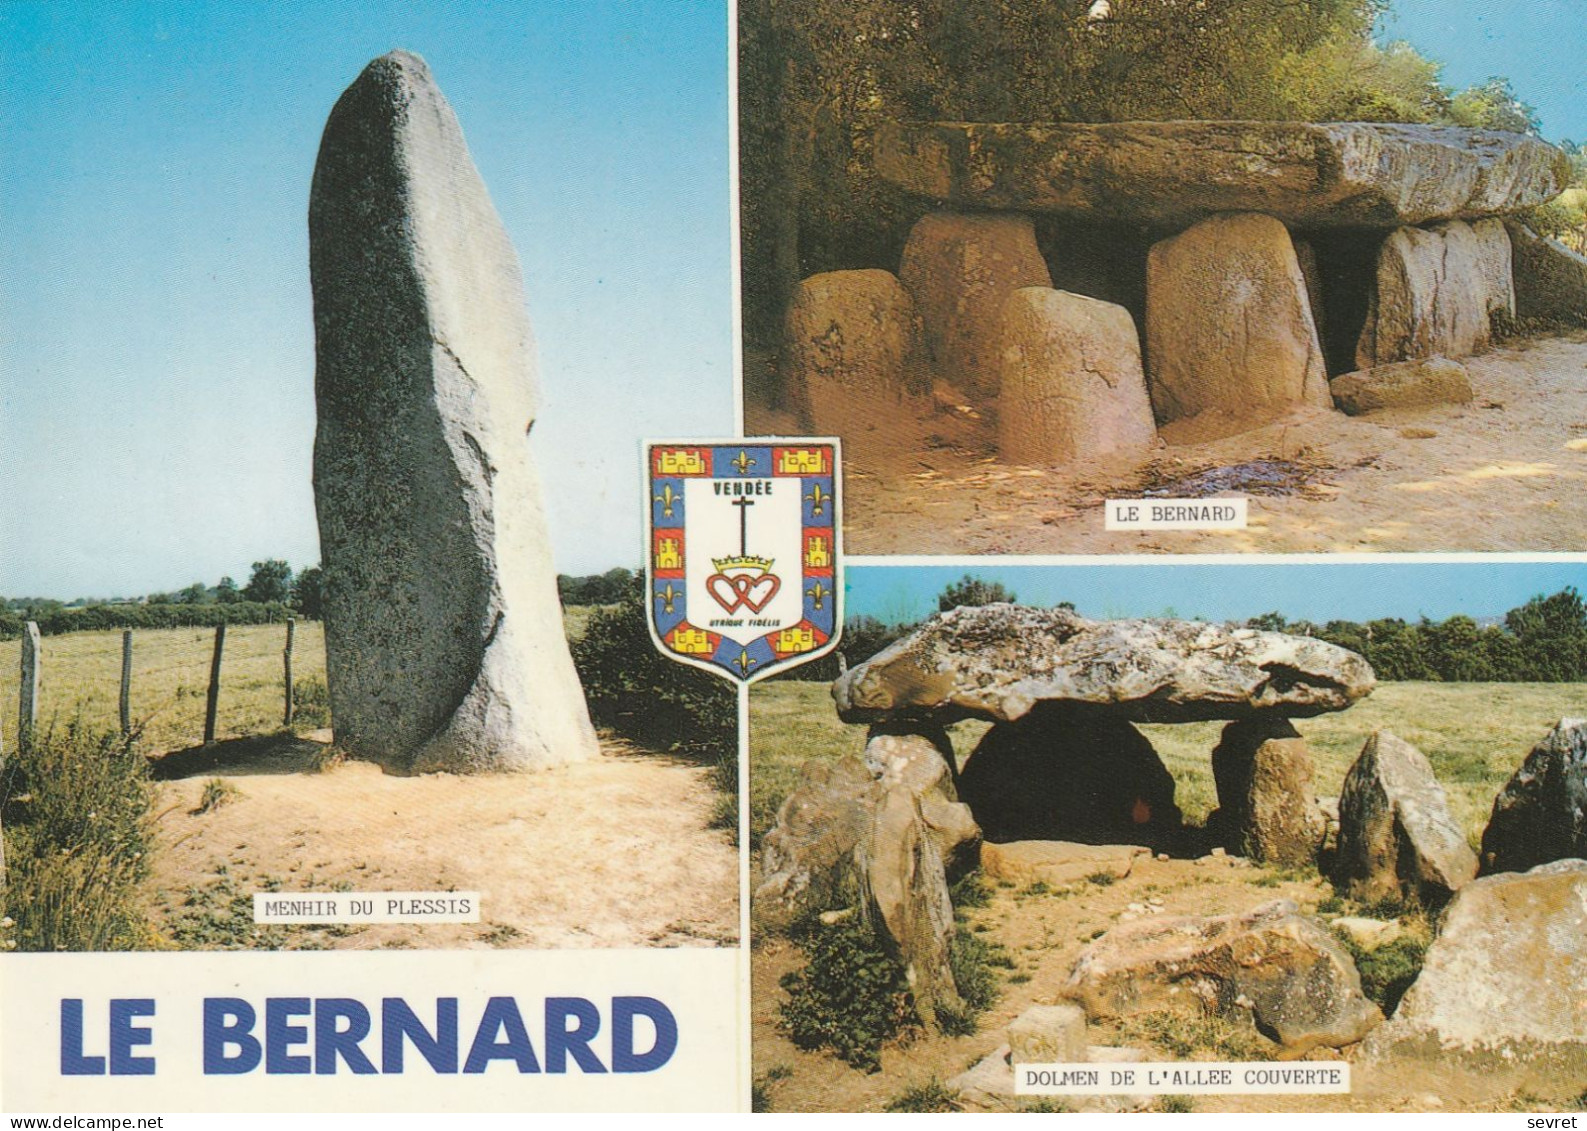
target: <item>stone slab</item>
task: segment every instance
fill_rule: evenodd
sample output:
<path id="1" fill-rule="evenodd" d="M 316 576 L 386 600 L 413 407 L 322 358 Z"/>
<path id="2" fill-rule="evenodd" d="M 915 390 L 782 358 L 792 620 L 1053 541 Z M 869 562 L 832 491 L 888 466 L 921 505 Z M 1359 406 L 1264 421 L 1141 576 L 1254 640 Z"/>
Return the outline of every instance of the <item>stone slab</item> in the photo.
<path id="1" fill-rule="evenodd" d="M 1569 161 L 1561 151 L 1538 139 L 1506 132 L 1417 125 L 1224 121 L 1105 123 L 899 123 L 882 126 L 876 135 L 875 166 L 881 178 L 915 195 L 956 207 L 1053 214 L 1096 221 L 1136 223 L 1178 229 L 1225 210 L 1264 212 L 1296 227 L 1386 227 L 1505 214 L 1542 204 L 1569 185 Z"/>

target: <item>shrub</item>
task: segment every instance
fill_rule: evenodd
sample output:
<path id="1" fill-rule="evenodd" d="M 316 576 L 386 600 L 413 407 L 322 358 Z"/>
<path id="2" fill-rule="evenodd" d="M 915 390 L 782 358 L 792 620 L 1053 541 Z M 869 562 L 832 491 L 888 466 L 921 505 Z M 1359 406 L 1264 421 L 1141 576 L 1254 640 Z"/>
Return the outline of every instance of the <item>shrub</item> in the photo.
<path id="1" fill-rule="evenodd" d="M 581 638 L 570 646 L 594 721 L 649 748 L 678 753 L 715 764 L 720 784 L 730 782 L 735 795 L 737 784 L 737 707 L 735 691 L 722 679 L 663 656 L 651 640 L 646 614 L 646 589 L 643 576 L 631 579 L 622 603 L 594 611 Z"/>
<path id="2" fill-rule="evenodd" d="M 782 1024 L 795 1045 L 808 1050 L 828 1048 L 849 1065 L 871 1073 L 880 1070 L 879 1052 L 885 1043 L 918 1024 L 902 965 L 886 954 L 871 928 L 856 917 L 827 926 L 814 919 L 798 925 L 792 934 L 809 958 L 805 969 L 784 975 L 780 985 L 790 996 L 781 1008 Z"/>
<path id="3" fill-rule="evenodd" d="M 137 888 L 147 871 L 151 800 L 146 763 L 127 740 L 111 732 L 96 732 L 78 722 L 35 732 L 30 742 L 8 760 L 0 785 L 8 875 L 6 913 L 15 920 L 13 938 L 18 949 L 34 951 L 131 949 L 145 944 L 150 936 L 137 899 Z"/>
<path id="4" fill-rule="evenodd" d="M 958 1111 L 958 1093 L 934 1078 L 923 1084 L 912 1086 L 889 1101 L 884 1110 L 890 1113 L 941 1113 Z"/>

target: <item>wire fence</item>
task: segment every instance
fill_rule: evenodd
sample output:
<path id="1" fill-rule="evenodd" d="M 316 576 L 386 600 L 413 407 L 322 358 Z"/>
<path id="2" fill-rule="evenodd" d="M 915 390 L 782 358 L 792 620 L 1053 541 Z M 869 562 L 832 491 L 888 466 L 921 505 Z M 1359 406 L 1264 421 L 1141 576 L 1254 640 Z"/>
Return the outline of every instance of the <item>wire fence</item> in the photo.
<path id="1" fill-rule="evenodd" d="M 130 726 L 151 754 L 183 749 L 203 744 L 217 630 L 212 628 L 136 629 L 132 633 L 127 702 Z M 120 730 L 124 640 L 122 630 L 45 635 L 40 643 L 37 726 L 46 728 L 79 719 L 97 729 Z M 284 727 L 287 713 L 286 650 L 289 628 L 286 624 L 227 625 L 222 648 L 213 738 L 218 740 L 274 733 Z M 292 627 L 293 730 L 301 732 L 329 725 L 323 629 L 318 621 L 297 621 Z M 23 641 L 0 641 L 0 736 L 7 750 L 14 749 L 18 733 Z"/>

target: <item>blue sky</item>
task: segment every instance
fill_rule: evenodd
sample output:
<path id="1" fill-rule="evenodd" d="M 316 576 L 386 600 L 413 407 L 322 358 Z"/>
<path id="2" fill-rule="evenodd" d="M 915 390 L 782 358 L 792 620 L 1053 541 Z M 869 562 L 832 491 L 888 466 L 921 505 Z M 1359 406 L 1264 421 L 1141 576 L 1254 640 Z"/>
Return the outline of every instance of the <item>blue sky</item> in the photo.
<path id="1" fill-rule="evenodd" d="M 1379 28 L 1386 38 L 1409 40 L 1423 55 L 1443 62 L 1445 85 L 1461 88 L 1498 76 L 1509 77 L 1519 97 L 1536 108 L 1542 120 L 1542 135 L 1551 140 L 1587 141 L 1587 3 L 1582 0 L 1526 0 L 1499 4 L 1490 0 L 1393 0 L 1392 14 Z"/>
<path id="2" fill-rule="evenodd" d="M 313 341 L 306 224 L 309 185 L 325 117 L 368 60 L 398 46 L 423 54 L 459 116 L 477 164 L 520 253 L 540 355 L 544 404 L 532 444 L 546 480 L 558 568 L 583 573 L 640 560 L 639 438 L 733 433 L 726 12 L 723 3 L 646 2 L 392 3 L 73 3 L 8 0 L 0 6 L 0 504 L 0 595 L 132 595 L 230 575 L 245 581 L 251 561 L 282 556 L 298 568 L 318 560 L 311 484 Z"/>
<path id="3" fill-rule="evenodd" d="M 844 617 L 871 616 L 888 623 L 913 622 L 937 611 L 937 595 L 966 574 L 1002 583 L 1024 604 L 1050 606 L 1069 600 L 1082 615 L 1098 618 L 1174 616 L 1215 621 L 1238 620 L 1276 610 L 1292 620 L 1366 620 L 1386 617 L 1443 619 L 1459 612 L 1477 618 L 1500 616 L 1535 595 L 1550 595 L 1570 585 L 1587 594 L 1587 562 L 1514 562 L 1447 563 L 1431 558 L 1418 562 L 1278 563 L 1255 561 L 1234 564 L 1092 563 L 1050 566 L 848 566 Z"/>

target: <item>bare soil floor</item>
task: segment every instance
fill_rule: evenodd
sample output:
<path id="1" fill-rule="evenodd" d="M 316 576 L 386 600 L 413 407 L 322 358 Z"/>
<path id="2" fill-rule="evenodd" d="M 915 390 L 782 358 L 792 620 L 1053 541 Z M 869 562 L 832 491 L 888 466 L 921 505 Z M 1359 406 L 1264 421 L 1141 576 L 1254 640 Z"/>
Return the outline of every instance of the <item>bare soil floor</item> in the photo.
<path id="1" fill-rule="evenodd" d="M 388 775 L 372 764 L 327 760 L 329 731 L 309 736 L 248 739 L 167 757 L 156 776 L 183 775 L 157 784 L 158 840 L 149 884 L 151 915 L 162 944 L 188 948 L 551 948 L 733 945 L 738 935 L 738 855 L 727 832 L 709 827 L 716 796 L 706 769 L 607 740 L 596 762 L 522 775 Z M 479 924 L 339 927 L 255 926 L 251 920 L 251 893 L 265 891 L 479 891 L 483 910 Z"/>
<path id="2" fill-rule="evenodd" d="M 1580 551 L 1587 509 L 1587 333 L 1512 342 L 1466 362 L 1476 396 L 1470 405 L 1388 410 L 1360 417 L 1314 410 L 1222 439 L 1201 439 L 1183 427 L 1146 458 L 1062 469 L 1008 465 L 996 458 L 996 418 L 942 394 L 859 415 L 844 433 L 846 546 L 852 554 L 935 553 L 1050 554 L 1093 553 L 1459 551 Z M 1162 497 L 1250 497 L 1250 526 L 1243 531 L 1111 532 L 1104 530 L 1104 499 L 1142 497 L 1149 492 Z M 751 434 L 799 434 L 793 415 L 768 407 L 773 358 L 748 355 L 745 430 Z"/>

